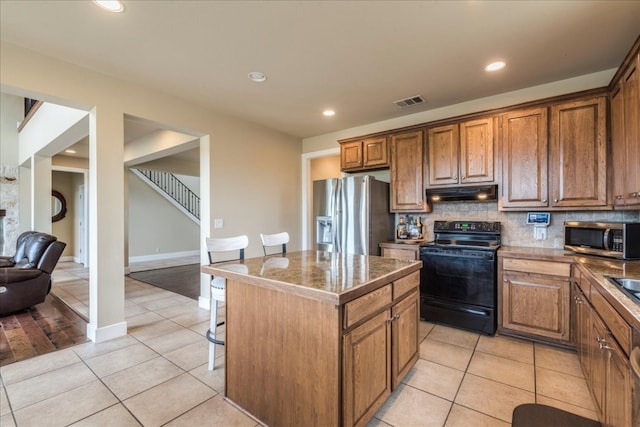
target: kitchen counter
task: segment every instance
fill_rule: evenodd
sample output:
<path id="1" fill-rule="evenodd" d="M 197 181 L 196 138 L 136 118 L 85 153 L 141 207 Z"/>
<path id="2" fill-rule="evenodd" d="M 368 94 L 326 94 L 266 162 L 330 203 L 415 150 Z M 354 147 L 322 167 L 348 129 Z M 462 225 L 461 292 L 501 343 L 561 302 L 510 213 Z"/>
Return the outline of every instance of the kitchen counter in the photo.
<path id="1" fill-rule="evenodd" d="M 420 269 L 422 262 L 349 254 L 338 254 L 320 251 L 303 251 L 288 253 L 284 256 L 272 256 L 247 259 L 242 262 L 237 261 L 210 265 L 205 265 L 200 268 L 203 273 L 241 281 L 255 285 L 291 293 L 336 304 L 342 304 L 356 298 L 381 286 Z"/>
<path id="2" fill-rule="evenodd" d="M 256 420 L 266 425 L 343 426 L 367 423 L 418 359 L 418 295 L 420 262 L 378 257 L 309 251 L 304 251 L 202 266 L 203 273 L 226 278 L 225 398 Z"/>
<path id="3" fill-rule="evenodd" d="M 608 280 L 605 276 L 640 279 L 640 260 L 628 261 L 595 256 L 582 255 L 559 249 L 502 246 L 499 250 L 498 256 L 526 258 L 542 260 L 550 260 L 558 262 L 577 263 L 584 267 L 587 271 L 604 291 L 604 295 L 608 302 L 613 305 L 620 314 L 630 324 L 640 328 L 640 304 L 634 300 Z"/>

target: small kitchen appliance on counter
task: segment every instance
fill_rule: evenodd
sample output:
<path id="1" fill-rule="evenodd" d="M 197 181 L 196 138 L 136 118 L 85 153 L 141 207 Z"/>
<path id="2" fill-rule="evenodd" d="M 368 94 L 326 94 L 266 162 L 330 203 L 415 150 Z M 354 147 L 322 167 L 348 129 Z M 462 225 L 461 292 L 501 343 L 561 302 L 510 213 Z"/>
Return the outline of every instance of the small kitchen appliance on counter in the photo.
<path id="1" fill-rule="evenodd" d="M 420 249 L 420 258 L 423 263 L 420 284 L 420 317 L 425 320 L 438 322 L 491 335 L 495 334 L 497 327 L 497 252 L 501 239 L 501 222 L 447 221 L 434 221 L 434 241 L 423 244 Z"/>
<path id="2" fill-rule="evenodd" d="M 620 259 L 640 259 L 640 223 L 636 222 L 601 222 L 565 221 L 564 226 L 564 249 L 578 253 L 602 256 Z"/>

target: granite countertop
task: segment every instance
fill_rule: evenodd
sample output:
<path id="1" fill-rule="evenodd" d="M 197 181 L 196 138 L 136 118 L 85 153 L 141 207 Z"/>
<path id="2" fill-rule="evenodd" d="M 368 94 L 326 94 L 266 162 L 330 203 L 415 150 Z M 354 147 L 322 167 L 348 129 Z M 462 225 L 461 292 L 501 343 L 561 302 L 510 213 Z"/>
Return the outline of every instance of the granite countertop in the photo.
<path id="1" fill-rule="evenodd" d="M 566 262 L 573 262 L 573 257 L 575 253 L 561 249 L 527 247 L 506 246 L 501 246 L 498 251 L 498 256 L 511 256 L 515 257 L 536 259 L 547 258 L 557 261 Z"/>
<path id="2" fill-rule="evenodd" d="M 605 297 L 629 323 L 640 329 L 640 303 L 624 292 L 608 279 L 607 276 L 618 278 L 627 278 L 640 279 L 640 261 L 628 261 L 602 258 L 598 257 L 584 256 L 574 255 L 574 261 L 579 264 L 585 267 L 597 282 L 601 289 L 605 291 Z"/>
<path id="3" fill-rule="evenodd" d="M 502 246 L 499 250 L 499 256 L 508 257 L 517 257 L 565 262 L 577 263 L 583 266 L 597 282 L 601 289 L 605 291 L 605 297 L 630 324 L 640 328 L 640 303 L 633 299 L 609 280 L 607 276 L 619 278 L 631 278 L 640 279 L 640 260 L 629 261 L 595 256 L 578 254 L 560 249 Z"/>
<path id="4" fill-rule="evenodd" d="M 420 269 L 422 264 L 420 261 L 410 261 L 379 257 L 348 254 L 339 254 L 321 251 L 302 251 L 279 255 L 246 259 L 242 262 L 236 261 L 201 266 L 201 272 L 259 286 L 267 287 L 294 294 L 337 304 L 342 304 Z"/>

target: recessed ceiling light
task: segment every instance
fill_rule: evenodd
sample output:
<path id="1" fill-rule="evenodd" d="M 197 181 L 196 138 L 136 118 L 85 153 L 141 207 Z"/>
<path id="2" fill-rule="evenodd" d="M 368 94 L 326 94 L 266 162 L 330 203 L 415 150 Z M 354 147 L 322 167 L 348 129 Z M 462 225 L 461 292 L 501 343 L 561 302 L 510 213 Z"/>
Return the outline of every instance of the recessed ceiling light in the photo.
<path id="1" fill-rule="evenodd" d="M 267 80 L 267 76 L 264 73 L 255 71 L 249 73 L 248 76 L 249 79 L 256 82 L 263 82 Z"/>
<path id="2" fill-rule="evenodd" d="M 323 115 L 328 117 L 333 116 L 335 115 L 335 111 L 333 110 L 328 109 L 328 110 L 323 111 Z"/>
<path id="3" fill-rule="evenodd" d="M 102 8 L 108 11 L 117 13 L 122 12 L 123 12 L 125 8 L 123 2 L 119 0 L 94 0 L 95 3 Z"/>
<path id="4" fill-rule="evenodd" d="M 66 149 L 65 152 L 68 153 L 72 154 L 76 154 L 76 151 L 71 149 Z"/>
<path id="5" fill-rule="evenodd" d="M 492 72 L 500 70 L 506 67 L 506 63 L 502 61 L 498 61 L 489 64 L 485 67 L 485 71 L 490 72 Z"/>

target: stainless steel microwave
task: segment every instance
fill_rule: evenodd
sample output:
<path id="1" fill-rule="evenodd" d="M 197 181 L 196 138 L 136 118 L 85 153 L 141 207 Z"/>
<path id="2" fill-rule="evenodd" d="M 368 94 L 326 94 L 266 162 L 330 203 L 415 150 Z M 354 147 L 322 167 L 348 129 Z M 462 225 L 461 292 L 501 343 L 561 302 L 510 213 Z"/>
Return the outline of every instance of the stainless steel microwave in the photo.
<path id="1" fill-rule="evenodd" d="M 578 253 L 589 254 L 622 259 L 636 259 L 640 258 L 640 223 L 606 222 L 565 221 L 564 226 L 564 249 Z"/>

